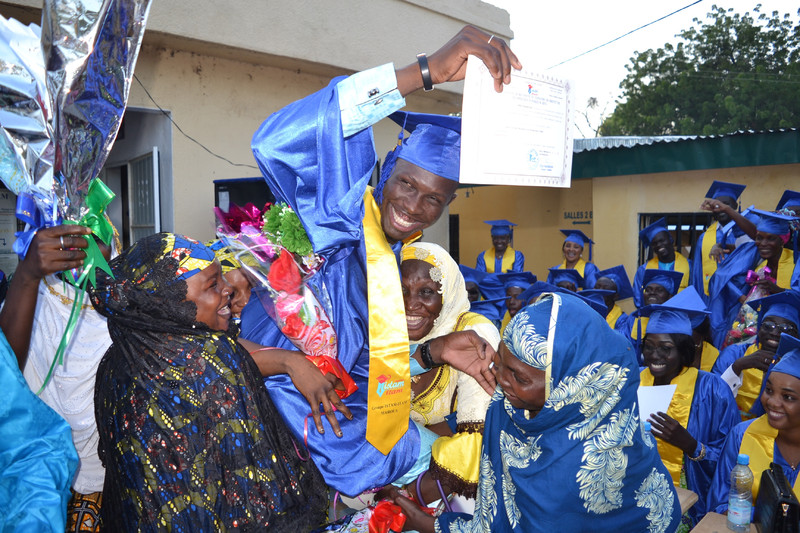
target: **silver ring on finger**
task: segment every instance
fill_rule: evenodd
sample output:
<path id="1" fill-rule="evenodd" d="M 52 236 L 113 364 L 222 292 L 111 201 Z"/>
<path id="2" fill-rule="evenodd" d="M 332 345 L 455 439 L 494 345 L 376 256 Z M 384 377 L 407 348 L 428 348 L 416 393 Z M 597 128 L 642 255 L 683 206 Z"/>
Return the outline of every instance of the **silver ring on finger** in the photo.
<path id="1" fill-rule="evenodd" d="M 487 44 L 490 44 L 494 37 L 494 35 L 491 35 L 488 41 L 487 40 Z"/>
<path id="2" fill-rule="evenodd" d="M 65 249 L 64 236 L 62 236 L 64 235 L 60 236 L 60 240 L 61 250 L 63 250 Z"/>

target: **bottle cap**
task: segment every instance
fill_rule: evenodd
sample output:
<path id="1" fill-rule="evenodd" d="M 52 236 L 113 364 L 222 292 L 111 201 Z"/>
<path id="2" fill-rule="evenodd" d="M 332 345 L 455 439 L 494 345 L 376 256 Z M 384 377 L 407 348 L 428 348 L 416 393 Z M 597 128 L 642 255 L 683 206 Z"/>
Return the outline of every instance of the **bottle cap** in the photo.
<path id="1" fill-rule="evenodd" d="M 737 464 L 744 465 L 749 465 L 749 456 L 746 454 L 739 454 L 737 460 Z"/>
<path id="2" fill-rule="evenodd" d="M 650 432 L 652 428 L 651 422 L 647 421 L 645 421 L 644 424 L 644 430 L 648 432 Z"/>

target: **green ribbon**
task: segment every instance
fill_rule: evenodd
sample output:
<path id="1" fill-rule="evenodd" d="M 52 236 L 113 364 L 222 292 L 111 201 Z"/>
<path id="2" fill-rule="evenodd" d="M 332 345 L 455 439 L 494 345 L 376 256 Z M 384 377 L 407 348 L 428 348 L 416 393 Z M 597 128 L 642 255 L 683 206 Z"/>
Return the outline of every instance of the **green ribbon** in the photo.
<path id="1" fill-rule="evenodd" d="M 65 352 L 77 327 L 78 322 L 87 284 L 96 285 L 96 269 L 99 268 L 113 278 L 113 273 L 93 236 L 96 235 L 105 245 L 110 246 L 114 231 L 113 227 L 105 214 L 105 209 L 116 195 L 99 179 L 95 178 L 90 184 L 85 201 L 88 212 L 78 221 L 63 220 L 63 224 L 84 225 L 92 230 L 93 235 L 82 236 L 88 242 L 88 247 L 84 250 L 87 256 L 76 279 L 74 270 L 66 272 L 65 279 L 75 286 L 76 292 L 72 307 L 65 330 L 47 375 L 37 394 L 41 394 L 51 379 L 57 365 L 62 365 Z"/>

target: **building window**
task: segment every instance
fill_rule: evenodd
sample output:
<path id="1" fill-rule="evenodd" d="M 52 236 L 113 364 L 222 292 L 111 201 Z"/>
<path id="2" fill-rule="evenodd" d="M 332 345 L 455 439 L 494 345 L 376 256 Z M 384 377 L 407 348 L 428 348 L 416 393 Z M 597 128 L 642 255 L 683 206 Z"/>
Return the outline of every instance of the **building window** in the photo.
<path id="1" fill-rule="evenodd" d="M 688 213 L 640 213 L 639 218 L 639 226 L 640 230 L 655 222 L 662 217 L 666 219 L 666 225 L 675 245 L 676 250 L 688 259 L 692 258 L 693 248 L 699 237 L 713 221 L 712 214 L 708 212 L 693 212 Z M 639 240 L 639 264 L 643 264 L 654 256 L 652 251 Z"/>

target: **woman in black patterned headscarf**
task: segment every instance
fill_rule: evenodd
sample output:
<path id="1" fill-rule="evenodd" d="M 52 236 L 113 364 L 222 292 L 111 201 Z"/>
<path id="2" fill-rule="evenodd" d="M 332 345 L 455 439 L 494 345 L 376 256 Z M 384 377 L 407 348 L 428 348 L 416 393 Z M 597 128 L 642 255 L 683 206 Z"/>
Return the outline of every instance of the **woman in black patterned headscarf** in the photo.
<path id="1" fill-rule="evenodd" d="M 272 404 L 254 361 L 235 340 L 238 330 L 230 322 L 230 287 L 222 278 L 220 265 L 209 248 L 188 238 L 171 234 L 159 234 L 144 238 L 111 262 L 114 278 L 101 273 L 91 299 L 97 311 L 107 317 L 112 344 L 100 364 L 97 375 L 95 406 L 100 438 L 100 455 L 106 467 L 102 520 L 106 531 L 224 531 L 234 529 L 245 531 L 306 531 L 324 522 L 328 499 L 326 486 L 314 463 L 300 461 L 289 432 Z"/>

